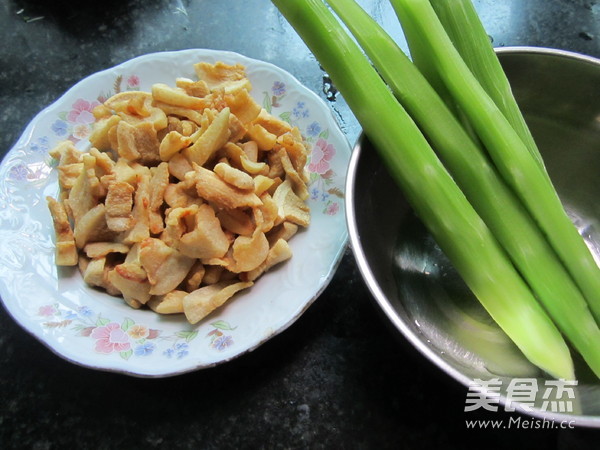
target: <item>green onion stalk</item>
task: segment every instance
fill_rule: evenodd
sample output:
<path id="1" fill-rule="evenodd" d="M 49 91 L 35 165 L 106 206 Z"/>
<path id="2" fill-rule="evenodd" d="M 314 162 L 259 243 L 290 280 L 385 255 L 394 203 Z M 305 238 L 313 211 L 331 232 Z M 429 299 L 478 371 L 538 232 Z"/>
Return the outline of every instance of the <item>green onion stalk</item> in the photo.
<path id="1" fill-rule="evenodd" d="M 405 30 L 408 43 L 418 42 L 416 49 L 433 65 L 457 104 L 474 128 L 504 180 L 517 194 L 543 232 L 583 294 L 597 322 L 600 321 L 600 270 L 584 240 L 567 214 L 547 174 L 530 152 L 504 115 L 481 86 L 456 50 L 428 0 L 390 0 Z"/>
<path id="2" fill-rule="evenodd" d="M 531 154 L 545 170 L 544 162 L 534 139 L 513 94 L 509 81 L 493 48 L 490 38 L 483 25 L 471 0 L 431 0 L 431 4 L 453 44 L 475 77 L 505 116 L 529 150 Z M 465 30 L 470 30 L 466 34 Z"/>
<path id="3" fill-rule="evenodd" d="M 567 346 L 562 336 L 513 265 L 506 253 L 468 201 L 414 122 L 400 104 L 357 45 L 321 0 L 271 0 L 296 30 L 327 72 L 355 115 L 369 139 L 378 151 L 392 176 L 413 208 L 466 283 L 492 317 L 531 362 L 555 377 L 569 379 L 574 377 L 573 363 Z"/>
<path id="4" fill-rule="evenodd" d="M 582 294 L 521 202 L 501 178 L 481 148 L 475 144 L 439 95 L 391 37 L 353 0 L 327 0 L 327 2 L 352 33 L 379 73 L 411 116 L 423 131 L 467 198 L 511 257 L 514 263 L 558 327 L 584 358 L 596 374 L 600 377 L 600 331 Z"/>

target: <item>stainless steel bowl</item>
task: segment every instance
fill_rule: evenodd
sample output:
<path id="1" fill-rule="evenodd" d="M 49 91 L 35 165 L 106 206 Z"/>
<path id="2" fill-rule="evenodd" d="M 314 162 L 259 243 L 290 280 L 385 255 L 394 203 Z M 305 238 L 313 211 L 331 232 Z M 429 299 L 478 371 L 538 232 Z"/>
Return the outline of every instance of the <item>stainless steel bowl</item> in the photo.
<path id="1" fill-rule="evenodd" d="M 576 359 L 578 384 L 574 389 L 575 399 L 557 408 L 550 405 L 548 381 L 540 371 L 530 364 L 492 321 L 458 276 L 409 206 L 365 136 L 360 136 L 351 159 L 347 182 L 347 215 L 351 244 L 360 270 L 374 298 L 395 327 L 424 355 L 449 375 L 468 387 L 476 379 L 498 381 L 500 404 L 539 418 L 574 421 L 576 425 L 600 427 L 600 382 Z M 498 55 L 511 83 L 516 98 L 536 139 L 561 199 L 596 255 L 600 254 L 600 63 L 598 59 L 559 50 L 525 47 L 499 48 Z M 536 385 L 533 408 L 528 399 L 514 402 L 509 389 L 518 377 Z M 484 388 L 483 393 L 492 396 L 493 390 Z"/>

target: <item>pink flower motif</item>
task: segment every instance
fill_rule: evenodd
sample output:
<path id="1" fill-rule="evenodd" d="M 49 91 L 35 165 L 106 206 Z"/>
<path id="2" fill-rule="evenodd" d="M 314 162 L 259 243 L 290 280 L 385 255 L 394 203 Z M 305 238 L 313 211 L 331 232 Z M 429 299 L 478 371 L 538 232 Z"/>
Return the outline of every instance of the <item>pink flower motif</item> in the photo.
<path id="1" fill-rule="evenodd" d="M 101 327 L 97 327 L 91 332 L 90 336 L 96 340 L 95 350 L 101 353 L 108 354 L 114 352 L 120 352 L 129 350 L 131 346 L 130 345 L 128 336 L 121 328 L 119 324 L 113 322 Z"/>
<path id="2" fill-rule="evenodd" d="M 331 203 L 331 204 L 327 206 L 325 213 L 328 215 L 336 215 L 339 210 L 339 205 L 336 201 L 336 203 Z"/>
<path id="3" fill-rule="evenodd" d="M 56 308 L 52 305 L 46 305 L 39 308 L 38 313 L 41 316 L 47 317 L 52 316 L 57 312 Z"/>
<path id="4" fill-rule="evenodd" d="M 131 75 L 127 80 L 127 83 L 129 87 L 138 87 L 140 83 L 140 81 L 139 77 L 135 75 Z"/>
<path id="5" fill-rule="evenodd" d="M 94 123 L 95 119 L 92 112 L 95 107 L 100 104 L 97 102 L 89 102 L 82 99 L 78 99 L 72 106 L 73 109 L 68 113 L 67 118 L 69 122 L 81 124 L 89 124 Z"/>
<path id="6" fill-rule="evenodd" d="M 312 150 L 311 162 L 308 167 L 310 171 L 321 175 L 325 174 L 330 168 L 329 162 L 331 161 L 335 154 L 335 149 L 333 145 L 328 143 L 323 139 L 319 139 L 316 143 Z"/>

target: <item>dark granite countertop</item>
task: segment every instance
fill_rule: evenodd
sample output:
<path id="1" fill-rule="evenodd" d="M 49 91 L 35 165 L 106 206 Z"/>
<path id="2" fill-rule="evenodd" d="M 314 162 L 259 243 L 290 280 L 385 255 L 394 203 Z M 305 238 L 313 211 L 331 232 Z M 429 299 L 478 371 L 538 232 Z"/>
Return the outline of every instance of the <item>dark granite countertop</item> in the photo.
<path id="1" fill-rule="evenodd" d="M 598 434 L 592 430 L 466 430 L 465 388 L 449 379 L 403 341 L 380 314 L 356 267 L 351 251 L 347 250 L 333 281 L 317 301 L 290 328 L 251 353 L 217 367 L 166 379 L 142 379 L 78 367 L 55 355 L 24 331 L 0 308 L 0 448 L 62 449 L 71 448 L 423 448 L 597 448 Z M 85 76 L 145 53 L 192 48 L 226 49 L 280 65 L 325 99 L 322 73 L 316 60 L 268 0 L 106 0 L 99 2 L 4 0 L 0 8 L 0 148 L 3 155 L 11 148 L 34 115 Z M 496 46 L 527 45 L 561 48 L 600 57 L 600 3 L 592 0 L 474 0 L 484 23 Z M 360 2 L 393 33 L 399 32 L 387 1 L 365 0 Z M 330 103 L 351 143 L 360 130 L 342 100 Z M 507 413 L 497 413 L 483 418 L 507 419 Z"/>

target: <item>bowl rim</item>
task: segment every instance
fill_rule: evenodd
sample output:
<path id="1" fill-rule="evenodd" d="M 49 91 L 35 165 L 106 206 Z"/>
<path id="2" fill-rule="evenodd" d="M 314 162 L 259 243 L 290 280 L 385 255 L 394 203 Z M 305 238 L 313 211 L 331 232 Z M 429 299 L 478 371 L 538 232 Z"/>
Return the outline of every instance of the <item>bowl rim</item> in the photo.
<path id="1" fill-rule="evenodd" d="M 533 54 L 551 56 L 555 56 L 573 60 L 590 63 L 594 65 L 600 65 L 600 58 L 598 58 L 578 52 L 547 47 L 525 46 L 506 46 L 504 47 L 497 47 L 493 50 L 498 54 L 509 54 L 513 55 L 520 54 Z"/>
<path id="2" fill-rule="evenodd" d="M 444 360 L 439 354 L 421 340 L 398 314 L 377 282 L 374 274 L 369 266 L 360 238 L 356 223 L 355 192 L 354 187 L 356 183 L 358 166 L 366 136 L 361 132 L 358 137 L 353 149 L 347 173 L 345 190 L 346 194 L 346 217 L 351 249 L 355 257 L 359 271 L 374 299 L 395 328 L 423 355 L 431 362 L 463 386 L 468 387 L 473 380 Z M 600 67 L 600 59 L 576 52 L 546 47 L 524 46 L 508 46 L 493 48 L 498 55 L 510 55 L 529 54 L 559 57 L 584 62 Z M 600 428 L 600 416 L 576 415 L 543 411 L 536 409 L 526 409 L 518 402 L 511 401 L 511 405 L 517 412 L 540 419 L 550 420 L 556 422 L 565 421 L 571 423 L 578 427 Z M 500 395 L 499 404 L 505 406 L 508 400 L 505 396 Z"/>

